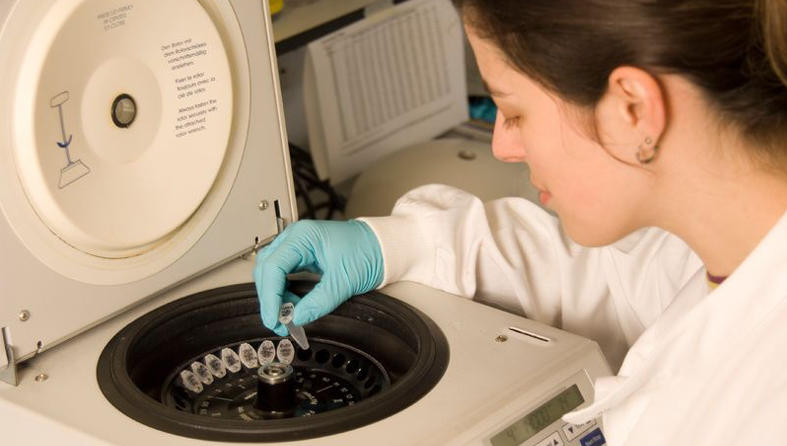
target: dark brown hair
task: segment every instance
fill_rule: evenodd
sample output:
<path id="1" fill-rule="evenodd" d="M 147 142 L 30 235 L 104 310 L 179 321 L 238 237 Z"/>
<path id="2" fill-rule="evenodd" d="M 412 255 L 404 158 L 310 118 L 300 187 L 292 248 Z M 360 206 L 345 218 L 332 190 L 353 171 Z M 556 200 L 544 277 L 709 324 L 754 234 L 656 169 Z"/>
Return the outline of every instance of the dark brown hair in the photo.
<path id="1" fill-rule="evenodd" d="M 610 73 L 618 66 L 636 66 L 654 73 L 681 74 L 701 88 L 711 103 L 715 105 L 724 121 L 736 124 L 743 135 L 763 148 L 766 156 L 783 167 L 787 164 L 787 11 L 787 0 L 453 0 L 461 14 L 481 37 L 488 39 L 500 49 L 513 67 L 532 78 L 570 103 L 587 107 L 593 107 L 605 93 Z"/>

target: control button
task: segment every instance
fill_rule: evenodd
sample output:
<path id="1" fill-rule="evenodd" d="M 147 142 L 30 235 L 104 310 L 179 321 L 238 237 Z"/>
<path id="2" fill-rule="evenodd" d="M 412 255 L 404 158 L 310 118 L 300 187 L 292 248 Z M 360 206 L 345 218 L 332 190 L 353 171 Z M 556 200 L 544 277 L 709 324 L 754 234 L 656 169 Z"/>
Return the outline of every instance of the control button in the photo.
<path id="1" fill-rule="evenodd" d="M 591 426 L 595 424 L 595 420 L 591 420 L 587 422 L 580 425 L 567 424 L 562 427 L 562 429 L 568 441 L 571 441 L 577 437 Z"/>
<path id="2" fill-rule="evenodd" d="M 606 445 L 606 441 L 604 436 L 600 429 L 596 428 L 587 435 L 580 439 L 580 446 L 602 446 Z"/>
<path id="3" fill-rule="evenodd" d="M 545 439 L 533 446 L 564 446 L 564 443 L 558 432 L 554 432 L 554 433 Z"/>

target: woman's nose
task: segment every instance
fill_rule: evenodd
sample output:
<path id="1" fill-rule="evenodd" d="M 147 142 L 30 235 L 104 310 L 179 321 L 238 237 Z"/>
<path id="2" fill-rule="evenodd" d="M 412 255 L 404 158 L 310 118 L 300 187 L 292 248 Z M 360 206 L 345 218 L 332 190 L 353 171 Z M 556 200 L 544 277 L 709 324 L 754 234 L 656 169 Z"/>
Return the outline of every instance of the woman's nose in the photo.
<path id="1" fill-rule="evenodd" d="M 525 162 L 525 151 L 521 140 L 521 136 L 518 126 L 513 126 L 507 129 L 504 125 L 505 119 L 500 111 L 498 111 L 496 117 L 493 133 L 492 142 L 492 149 L 494 157 L 504 162 Z"/>

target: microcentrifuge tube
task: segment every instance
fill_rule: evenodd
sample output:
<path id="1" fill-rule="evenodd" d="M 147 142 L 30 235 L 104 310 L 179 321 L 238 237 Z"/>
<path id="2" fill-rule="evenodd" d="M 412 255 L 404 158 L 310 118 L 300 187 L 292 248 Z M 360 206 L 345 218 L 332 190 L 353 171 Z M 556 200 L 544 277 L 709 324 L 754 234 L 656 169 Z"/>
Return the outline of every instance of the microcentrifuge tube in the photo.
<path id="1" fill-rule="evenodd" d="M 199 378 L 202 383 L 208 385 L 212 384 L 214 380 L 212 374 L 208 368 L 202 363 L 198 361 L 194 361 L 191 365 L 191 369 L 194 374 Z"/>
<path id="2" fill-rule="evenodd" d="M 254 368 L 258 367 L 258 362 L 257 353 L 251 345 L 247 343 L 244 343 L 240 345 L 238 352 L 241 361 L 245 367 L 250 368 Z"/>
<path id="3" fill-rule="evenodd" d="M 236 373 L 241 370 L 241 365 L 240 359 L 237 353 L 233 350 L 229 348 L 225 348 L 221 350 L 221 355 L 222 361 L 225 365 L 227 369 L 233 373 Z"/>
<path id="4" fill-rule="evenodd" d="M 294 307 L 293 303 L 286 303 L 281 306 L 280 313 L 279 322 L 285 325 L 288 330 L 290 335 L 303 350 L 308 350 L 309 346 L 307 338 L 303 327 L 294 325 L 292 322 Z"/>
<path id="5" fill-rule="evenodd" d="M 226 368 L 223 362 L 219 358 L 212 354 L 209 354 L 204 357 L 204 361 L 207 366 L 213 375 L 218 378 L 223 378 L 226 374 Z"/>
<path id="6" fill-rule="evenodd" d="M 294 347 L 291 341 L 285 338 L 280 341 L 277 347 L 276 353 L 280 363 L 290 364 L 294 358 Z"/>
<path id="7" fill-rule="evenodd" d="M 264 340 L 260 345 L 257 351 L 259 363 L 262 365 L 273 362 L 276 357 L 276 348 L 273 342 L 269 340 Z"/>
<path id="8" fill-rule="evenodd" d="M 184 387 L 189 390 L 195 393 L 201 393 L 203 390 L 203 386 L 199 379 L 195 374 L 188 370 L 184 370 L 180 372 L 180 377 Z"/>

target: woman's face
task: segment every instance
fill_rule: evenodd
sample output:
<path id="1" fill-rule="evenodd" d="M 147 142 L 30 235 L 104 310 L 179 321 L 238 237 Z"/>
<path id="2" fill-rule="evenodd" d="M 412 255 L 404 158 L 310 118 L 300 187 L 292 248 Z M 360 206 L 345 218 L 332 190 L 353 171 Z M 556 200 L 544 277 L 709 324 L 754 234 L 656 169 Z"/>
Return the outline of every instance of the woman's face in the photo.
<path id="1" fill-rule="evenodd" d="M 642 182 L 634 173 L 632 167 L 615 158 L 583 130 L 575 108 L 549 93 L 538 84 L 507 64 L 502 54 L 491 42 L 482 39 L 468 26 L 467 33 L 483 78 L 498 109 L 492 143 L 494 157 L 506 162 L 526 162 L 530 167 L 532 184 L 540 191 L 540 202 L 558 214 L 567 233 L 576 241 L 584 245 L 595 246 L 611 243 L 642 225 L 638 215 L 643 191 L 638 185 Z"/>

